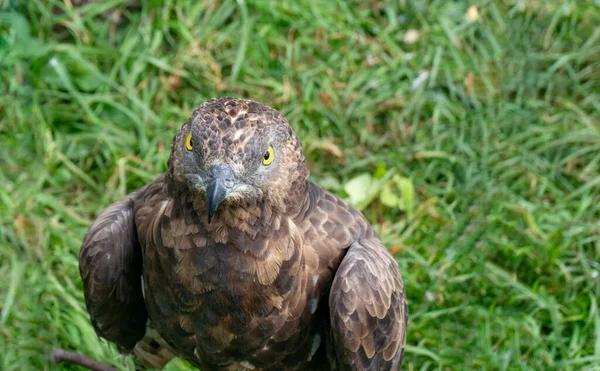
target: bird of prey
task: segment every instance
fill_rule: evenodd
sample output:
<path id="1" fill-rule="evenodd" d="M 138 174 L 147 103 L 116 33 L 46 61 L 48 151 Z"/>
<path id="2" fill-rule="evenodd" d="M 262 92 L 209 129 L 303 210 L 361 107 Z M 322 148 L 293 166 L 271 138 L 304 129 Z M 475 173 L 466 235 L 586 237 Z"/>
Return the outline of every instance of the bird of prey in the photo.
<path id="1" fill-rule="evenodd" d="M 211 99 L 199 106 L 173 138 L 166 172 L 148 184 L 106 208 L 91 226 L 84 239 L 79 259 L 87 309 L 97 335 L 117 344 L 122 351 L 132 351 L 148 365 L 161 367 L 173 356 L 180 356 L 202 370 L 399 370 L 404 352 L 408 313 L 403 283 L 396 262 L 361 213 L 343 200 L 324 190 L 310 180 L 300 142 L 285 118 L 277 111 L 255 101 L 233 98 Z"/>

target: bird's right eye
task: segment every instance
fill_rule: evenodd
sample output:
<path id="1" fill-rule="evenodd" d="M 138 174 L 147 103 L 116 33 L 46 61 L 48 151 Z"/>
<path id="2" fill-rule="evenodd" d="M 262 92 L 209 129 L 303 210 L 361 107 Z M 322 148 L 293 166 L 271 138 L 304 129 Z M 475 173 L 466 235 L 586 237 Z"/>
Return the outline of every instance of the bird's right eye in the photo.
<path id="1" fill-rule="evenodd" d="M 186 138 L 185 144 L 188 151 L 192 151 L 193 149 L 193 147 L 191 141 L 192 137 L 192 133 L 189 133 Z"/>
<path id="2" fill-rule="evenodd" d="M 263 165 L 268 166 L 273 162 L 274 158 L 274 150 L 272 146 L 269 146 L 269 147 L 267 151 L 263 156 L 263 162 L 262 160 Z"/>

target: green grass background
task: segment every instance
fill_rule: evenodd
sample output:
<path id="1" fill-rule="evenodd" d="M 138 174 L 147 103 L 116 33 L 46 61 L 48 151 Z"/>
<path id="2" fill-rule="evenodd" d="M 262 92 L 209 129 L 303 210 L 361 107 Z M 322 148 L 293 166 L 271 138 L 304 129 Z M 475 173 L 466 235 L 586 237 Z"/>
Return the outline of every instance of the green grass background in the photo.
<path id="1" fill-rule="evenodd" d="M 396 257 L 405 282 L 411 312 L 404 369 L 571 370 L 600 370 L 600 2 L 596 0 L 348 1 L 299 0 L 285 3 L 263 0 L 179 1 L 3 0 L 0 9 L 0 370 L 75 369 L 49 363 L 46 352 L 56 347 L 79 351 L 123 370 L 133 370 L 132 359 L 119 356 L 114 346 L 101 342 L 92 331 L 83 301 L 77 258 L 83 234 L 102 208 L 152 179 L 165 168 L 171 137 L 198 104 L 214 96 L 234 95 L 254 99 L 278 109 L 288 118 L 303 142 L 313 178 L 341 196 L 357 202 Z M 464 15 L 473 4 L 480 17 L 470 23 Z M 404 42 L 407 30 L 419 32 L 416 42 Z M 187 367 L 180 361 L 173 361 L 170 370 Z"/>

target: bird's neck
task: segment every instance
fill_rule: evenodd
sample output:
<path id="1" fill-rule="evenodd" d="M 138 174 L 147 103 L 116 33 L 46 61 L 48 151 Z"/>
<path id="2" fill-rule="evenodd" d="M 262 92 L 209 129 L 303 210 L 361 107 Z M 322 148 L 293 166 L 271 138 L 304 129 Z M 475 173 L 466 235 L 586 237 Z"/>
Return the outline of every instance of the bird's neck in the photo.
<path id="1" fill-rule="evenodd" d="M 286 224 L 287 220 L 294 220 L 306 207 L 307 191 L 307 181 L 303 180 L 294 185 L 293 189 L 286 198 L 277 203 L 267 202 L 243 202 L 222 205 L 214 215 L 210 223 L 208 224 L 206 203 L 203 197 L 193 197 L 193 207 L 200 218 L 199 222 L 203 228 L 216 242 L 225 243 L 230 242 L 231 237 L 241 232 L 246 234 L 253 239 L 259 236 L 266 238 L 278 234 L 282 224 Z"/>

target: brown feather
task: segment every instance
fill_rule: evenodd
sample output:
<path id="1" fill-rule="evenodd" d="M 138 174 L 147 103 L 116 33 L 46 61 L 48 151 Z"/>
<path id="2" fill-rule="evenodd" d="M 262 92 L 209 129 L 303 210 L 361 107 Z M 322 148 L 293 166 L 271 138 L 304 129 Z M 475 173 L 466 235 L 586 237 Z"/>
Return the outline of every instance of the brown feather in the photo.
<path id="1" fill-rule="evenodd" d="M 167 172 L 142 189 L 108 208 L 90 228 L 81 251 L 81 271 L 89 311 L 97 333 L 129 350 L 144 336 L 147 316 L 167 348 L 204 370 L 234 370 L 251 369 L 274 370 L 395 370 L 401 365 L 407 322 L 407 310 L 403 284 L 395 262 L 361 214 L 349 204 L 307 180 L 308 174 L 300 143 L 283 116 L 266 106 L 247 100 L 224 98 L 205 103 L 195 111 L 173 140 Z M 269 178 L 244 196 L 233 196 L 220 205 L 209 224 L 205 188 L 196 185 L 207 164 L 227 164 L 238 177 L 252 178 L 257 170 L 255 164 L 269 144 L 277 148 L 278 159 Z M 142 357 L 158 365 L 166 358 L 154 357 L 145 338 L 136 348 Z M 194 135 L 193 153 L 187 152 L 183 143 L 189 132 Z M 144 301 L 140 280 L 144 276 Z"/>
<path id="2" fill-rule="evenodd" d="M 142 257 L 133 220 L 134 193 L 129 195 L 124 199 L 111 205 L 103 211 L 92 225 L 84 238 L 79 258 L 80 273 L 83 281 L 86 304 L 93 326 L 99 335 L 116 343 L 122 350 L 131 350 L 145 333 L 147 315 L 143 300 L 141 288 Z"/>

